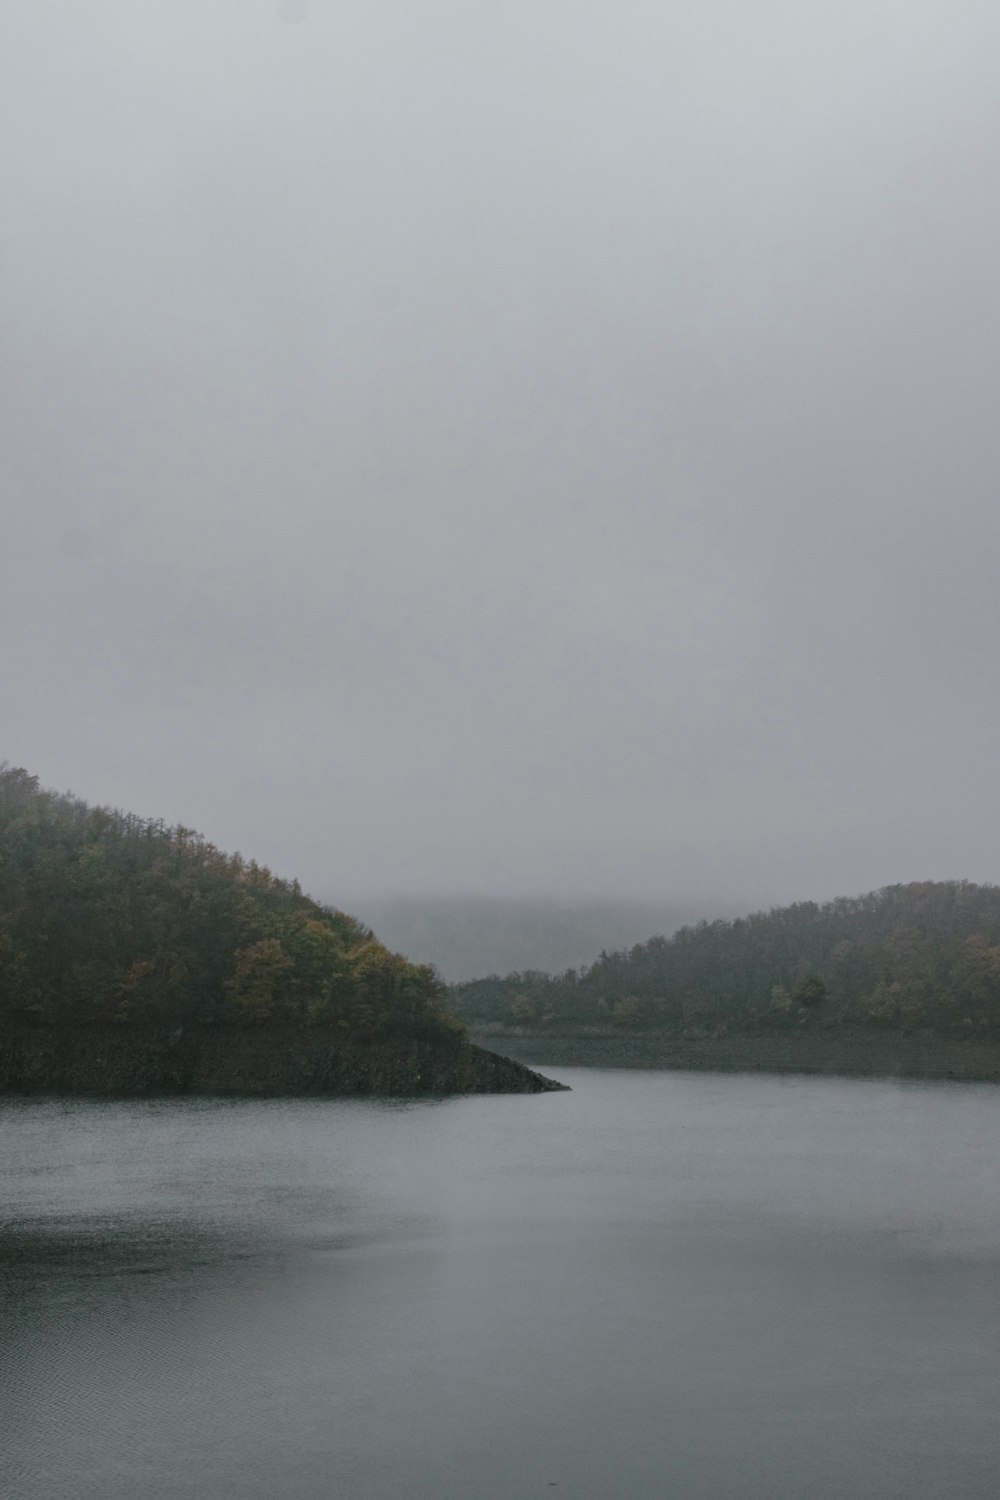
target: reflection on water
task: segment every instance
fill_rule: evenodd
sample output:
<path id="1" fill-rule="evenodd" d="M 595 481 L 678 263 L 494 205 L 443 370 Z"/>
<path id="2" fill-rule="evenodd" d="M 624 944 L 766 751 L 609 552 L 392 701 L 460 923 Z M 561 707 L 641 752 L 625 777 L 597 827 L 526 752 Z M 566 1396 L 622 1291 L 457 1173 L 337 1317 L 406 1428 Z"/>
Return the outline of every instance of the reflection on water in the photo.
<path id="1" fill-rule="evenodd" d="M 36 1284 L 44 1293 L 55 1277 L 97 1277 L 167 1273 L 177 1269 L 186 1272 L 201 1265 L 253 1255 L 255 1248 L 249 1238 L 244 1242 L 195 1221 L 165 1224 L 136 1215 L 93 1221 L 80 1214 L 77 1218 L 25 1221 L 5 1229 L 0 1236 L 0 1251 L 8 1281 Z"/>
<path id="2" fill-rule="evenodd" d="M 1000 1208 L 995 1165 L 1000 1096 L 988 1087 L 810 1079 L 583 1071 L 566 1075 L 574 1093 L 386 1105 L 369 1101 L 4 1101 L 0 1182 L 0 1441 L 10 1493 L 22 1500 L 353 1497 L 512 1500 L 534 1495 L 823 1500 L 846 1496 L 993 1497 L 1000 1457 L 994 1398 L 1000 1366 Z"/>

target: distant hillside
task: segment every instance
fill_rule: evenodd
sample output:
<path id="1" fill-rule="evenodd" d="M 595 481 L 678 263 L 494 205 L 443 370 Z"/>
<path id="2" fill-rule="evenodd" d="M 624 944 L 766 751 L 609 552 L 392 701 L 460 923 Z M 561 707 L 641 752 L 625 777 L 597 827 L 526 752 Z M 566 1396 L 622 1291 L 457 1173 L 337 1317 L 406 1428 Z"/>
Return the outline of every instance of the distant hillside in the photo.
<path id="1" fill-rule="evenodd" d="M 565 903 L 541 900 L 492 898 L 396 898 L 371 899 L 357 904 L 390 947 L 408 954 L 414 961 L 433 964 L 447 981 L 455 983 L 478 975 L 528 969 L 555 972 L 592 963 L 601 951 L 632 947 L 653 931 L 669 933 L 704 916 L 718 914 L 718 908 L 709 912 L 694 905 L 616 901 Z"/>
<path id="2" fill-rule="evenodd" d="M 0 765 L 0 1084 L 118 1089 L 197 1084 L 255 1092 L 266 1088 L 397 1091 L 424 1088 L 533 1088 L 541 1082 L 462 1043 L 462 1027 L 445 1010 L 445 988 L 432 970 L 391 952 L 362 924 L 340 911 L 312 902 L 300 888 L 239 855 L 227 855 L 193 832 L 41 790 L 29 772 Z"/>
<path id="3" fill-rule="evenodd" d="M 843 898 L 820 905 L 808 902 L 732 921 L 702 923 L 603 956 L 584 970 L 555 977 L 525 971 L 455 985 L 450 992 L 453 1009 L 472 1026 L 513 1027 L 530 1034 L 585 1032 L 701 1035 L 863 1028 L 908 1033 L 927 1030 L 946 1037 L 1000 1037 L 1000 888 L 961 882 L 901 884 L 856 898 Z"/>

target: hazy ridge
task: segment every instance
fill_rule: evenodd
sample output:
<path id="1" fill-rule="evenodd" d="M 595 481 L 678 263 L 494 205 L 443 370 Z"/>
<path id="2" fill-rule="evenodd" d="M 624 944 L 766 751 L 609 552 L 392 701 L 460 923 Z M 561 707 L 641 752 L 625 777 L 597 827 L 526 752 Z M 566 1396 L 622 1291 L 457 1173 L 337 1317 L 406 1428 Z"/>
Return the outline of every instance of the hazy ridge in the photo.
<path id="1" fill-rule="evenodd" d="M 388 946 L 409 956 L 413 962 L 432 964 L 447 982 L 455 984 L 483 974 L 531 970 L 554 973 L 591 964 L 603 950 L 616 951 L 644 941 L 651 932 L 668 933 L 702 919 L 737 913 L 732 902 L 591 900 L 486 896 L 396 896 L 358 899 L 356 906 Z"/>

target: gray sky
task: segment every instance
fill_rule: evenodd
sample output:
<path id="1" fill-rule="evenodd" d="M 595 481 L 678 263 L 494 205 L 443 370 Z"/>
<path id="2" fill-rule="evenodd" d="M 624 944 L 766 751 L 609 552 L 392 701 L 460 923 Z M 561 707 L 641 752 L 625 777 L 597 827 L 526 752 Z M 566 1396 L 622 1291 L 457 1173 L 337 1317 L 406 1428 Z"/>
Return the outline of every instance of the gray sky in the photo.
<path id="1" fill-rule="evenodd" d="M 533 892 L 786 901 L 919 878 L 1000 879 L 999 750 L 1000 9 L 985 0 L 636 0 L 469 4 L 467 0 L 1 0 L 0 72 L 3 310 L 2 731 L 0 753 L 59 789 L 187 823 L 345 904 L 377 891 Z"/>

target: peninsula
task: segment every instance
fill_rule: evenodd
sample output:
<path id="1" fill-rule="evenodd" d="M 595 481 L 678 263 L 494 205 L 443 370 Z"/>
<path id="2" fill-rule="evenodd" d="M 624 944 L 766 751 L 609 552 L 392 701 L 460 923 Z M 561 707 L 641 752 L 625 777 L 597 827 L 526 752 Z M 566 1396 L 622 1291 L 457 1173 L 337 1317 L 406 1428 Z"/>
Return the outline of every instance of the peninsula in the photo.
<path id="1" fill-rule="evenodd" d="M 472 1045 L 445 1005 L 446 990 L 433 969 L 388 951 L 362 923 L 338 910 L 312 901 L 299 887 L 240 855 L 224 853 L 188 828 L 152 821 L 43 790 L 28 771 L 4 765 L 0 767 L 0 1090 L 128 1095 L 163 1092 L 271 1094 L 441 1094 L 463 1092 L 538 1092 L 561 1087 L 515 1062 Z"/>

